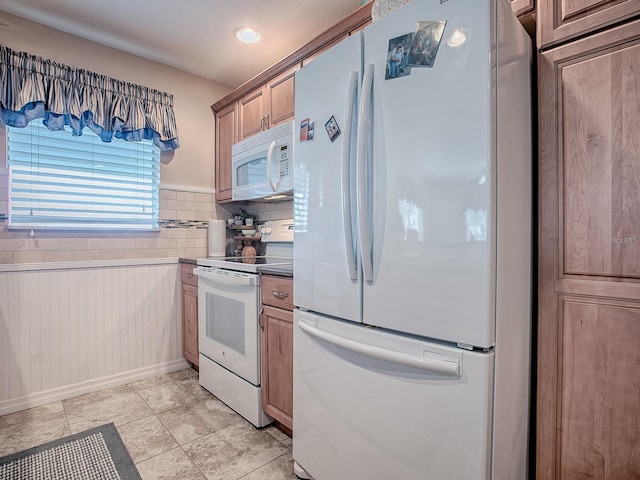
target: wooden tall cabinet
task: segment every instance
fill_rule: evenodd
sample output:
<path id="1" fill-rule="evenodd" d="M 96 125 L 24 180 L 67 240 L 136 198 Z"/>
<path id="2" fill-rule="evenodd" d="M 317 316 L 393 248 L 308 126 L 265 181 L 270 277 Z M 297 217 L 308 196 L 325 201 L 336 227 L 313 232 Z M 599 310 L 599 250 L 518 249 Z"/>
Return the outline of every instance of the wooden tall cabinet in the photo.
<path id="1" fill-rule="evenodd" d="M 538 58 L 539 84 L 539 293 L 538 332 L 537 479 L 542 480 L 615 480 L 640 478 L 640 19 L 543 51 Z M 578 5 L 599 4 L 593 18 L 608 5 L 625 10 L 639 2 L 571 2 L 554 2 L 551 10 L 540 11 L 539 19 L 561 18 L 561 14 L 579 10 Z M 538 25 L 543 38 L 553 32 L 554 23 Z M 585 15 L 578 22 L 591 22 Z M 542 0 L 548 8 L 552 2 Z"/>

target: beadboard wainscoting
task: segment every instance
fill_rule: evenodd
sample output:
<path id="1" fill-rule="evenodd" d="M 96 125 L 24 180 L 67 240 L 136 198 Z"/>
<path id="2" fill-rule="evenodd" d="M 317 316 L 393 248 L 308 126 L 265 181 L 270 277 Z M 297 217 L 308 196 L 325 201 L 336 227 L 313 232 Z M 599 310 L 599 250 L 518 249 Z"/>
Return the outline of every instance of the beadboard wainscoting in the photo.
<path id="1" fill-rule="evenodd" d="M 154 260 L 75 262 L 52 264 L 9 265 L 0 270 L 0 415 L 161 373 L 186 368 L 181 352 L 179 264 L 176 257 Z"/>

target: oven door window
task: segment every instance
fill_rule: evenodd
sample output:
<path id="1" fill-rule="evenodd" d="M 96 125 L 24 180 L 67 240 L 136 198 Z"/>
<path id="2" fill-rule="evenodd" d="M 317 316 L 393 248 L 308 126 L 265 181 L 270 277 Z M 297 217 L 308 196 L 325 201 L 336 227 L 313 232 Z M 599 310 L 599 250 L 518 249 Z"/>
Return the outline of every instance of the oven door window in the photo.
<path id="1" fill-rule="evenodd" d="M 206 336 L 212 340 L 235 351 L 241 355 L 245 356 L 245 327 L 244 323 L 245 313 L 245 303 L 237 300 L 213 294 L 208 294 L 206 298 L 206 307 L 207 311 L 206 326 Z"/>

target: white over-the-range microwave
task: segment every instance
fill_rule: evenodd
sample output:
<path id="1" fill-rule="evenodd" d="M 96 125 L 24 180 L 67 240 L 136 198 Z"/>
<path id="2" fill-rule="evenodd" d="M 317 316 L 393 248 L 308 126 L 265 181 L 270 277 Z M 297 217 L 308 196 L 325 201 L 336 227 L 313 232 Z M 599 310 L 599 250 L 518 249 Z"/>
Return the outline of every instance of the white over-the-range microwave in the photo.
<path id="1" fill-rule="evenodd" d="M 239 142 L 232 146 L 232 200 L 280 200 L 286 198 L 290 198 L 293 190 L 293 174 L 294 120 L 271 128 Z"/>

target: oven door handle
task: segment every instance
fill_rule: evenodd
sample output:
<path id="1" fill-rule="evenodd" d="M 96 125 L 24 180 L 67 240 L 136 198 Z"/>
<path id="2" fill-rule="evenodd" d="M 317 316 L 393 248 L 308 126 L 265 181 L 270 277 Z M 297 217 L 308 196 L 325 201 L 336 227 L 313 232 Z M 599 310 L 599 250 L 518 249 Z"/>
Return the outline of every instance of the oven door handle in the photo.
<path id="1" fill-rule="evenodd" d="M 204 279 L 218 283 L 228 285 L 259 285 L 259 275 L 250 274 L 219 269 L 205 270 L 200 270 L 197 268 L 193 270 L 195 274 Z"/>

